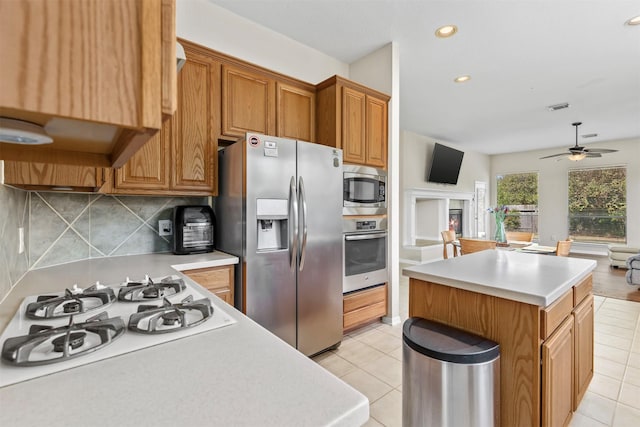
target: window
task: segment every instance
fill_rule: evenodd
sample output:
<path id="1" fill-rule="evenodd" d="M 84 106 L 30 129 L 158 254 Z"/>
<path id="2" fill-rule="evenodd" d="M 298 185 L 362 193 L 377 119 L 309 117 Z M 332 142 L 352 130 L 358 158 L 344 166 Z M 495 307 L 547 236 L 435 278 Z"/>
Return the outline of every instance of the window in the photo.
<path id="1" fill-rule="evenodd" d="M 626 242 L 626 167 L 611 167 L 607 168 L 570 170 L 568 178 L 569 192 L 568 208 L 569 214 L 569 237 L 576 241 L 597 243 L 620 242 Z"/>
<path id="2" fill-rule="evenodd" d="M 519 231 L 538 233 L 538 173 L 518 173 L 502 175 L 497 177 L 497 202 L 498 206 L 508 206 L 508 211 L 505 221 L 505 227 L 507 231 Z"/>

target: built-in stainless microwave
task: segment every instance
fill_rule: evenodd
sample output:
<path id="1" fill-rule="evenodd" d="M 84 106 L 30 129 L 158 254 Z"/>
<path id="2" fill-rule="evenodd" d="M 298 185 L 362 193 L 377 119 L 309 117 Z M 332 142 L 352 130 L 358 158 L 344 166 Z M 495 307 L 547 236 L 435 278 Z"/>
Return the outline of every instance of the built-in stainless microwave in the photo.
<path id="1" fill-rule="evenodd" d="M 343 215 L 369 215 L 386 214 L 387 210 L 386 195 L 387 172 L 383 170 L 365 166 L 343 164 Z"/>

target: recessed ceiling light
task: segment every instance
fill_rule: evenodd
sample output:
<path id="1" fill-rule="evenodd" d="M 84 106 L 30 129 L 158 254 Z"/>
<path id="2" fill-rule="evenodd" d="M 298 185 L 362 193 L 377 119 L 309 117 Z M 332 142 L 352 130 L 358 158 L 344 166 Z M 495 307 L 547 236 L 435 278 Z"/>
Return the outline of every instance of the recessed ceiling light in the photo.
<path id="1" fill-rule="evenodd" d="M 625 24 L 628 25 L 640 25 L 640 15 L 638 15 L 628 20 Z"/>
<path id="2" fill-rule="evenodd" d="M 468 75 L 463 75 L 465 76 L 461 76 L 454 79 L 454 82 L 458 83 L 462 83 L 467 81 L 471 79 L 472 78 Z"/>
<path id="3" fill-rule="evenodd" d="M 457 33 L 458 29 L 457 26 L 453 25 L 444 25 L 446 26 L 439 27 L 435 32 L 436 37 L 441 38 L 447 38 L 452 36 Z"/>

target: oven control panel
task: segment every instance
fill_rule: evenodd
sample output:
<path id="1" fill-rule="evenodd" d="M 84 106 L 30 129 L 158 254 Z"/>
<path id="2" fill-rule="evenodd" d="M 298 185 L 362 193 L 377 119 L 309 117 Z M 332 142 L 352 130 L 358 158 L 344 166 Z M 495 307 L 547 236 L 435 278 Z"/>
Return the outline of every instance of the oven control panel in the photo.
<path id="1" fill-rule="evenodd" d="M 356 221 L 356 230 L 373 230 L 377 229 L 377 225 L 375 220 L 369 220 L 367 221 Z"/>
<path id="2" fill-rule="evenodd" d="M 361 218 L 343 218 L 343 233 L 358 233 L 381 232 L 387 230 L 387 218 Z"/>

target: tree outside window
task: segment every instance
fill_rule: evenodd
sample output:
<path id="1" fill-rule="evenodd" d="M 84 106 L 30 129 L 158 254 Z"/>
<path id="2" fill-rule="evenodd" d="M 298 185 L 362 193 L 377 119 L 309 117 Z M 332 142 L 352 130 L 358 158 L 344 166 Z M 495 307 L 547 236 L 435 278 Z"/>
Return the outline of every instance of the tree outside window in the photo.
<path id="1" fill-rule="evenodd" d="M 512 174 L 501 175 L 497 177 L 497 204 L 500 206 L 507 206 L 509 211 L 505 220 L 505 227 L 507 231 L 521 231 L 538 233 L 538 173 L 517 173 Z"/>
<path id="2" fill-rule="evenodd" d="M 569 193 L 568 208 L 569 212 L 569 236 L 576 241 L 599 243 L 612 243 L 626 242 L 626 167 L 612 167 L 607 168 L 571 170 L 568 177 Z"/>

